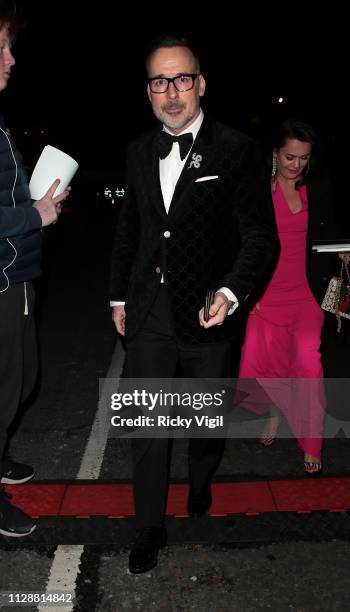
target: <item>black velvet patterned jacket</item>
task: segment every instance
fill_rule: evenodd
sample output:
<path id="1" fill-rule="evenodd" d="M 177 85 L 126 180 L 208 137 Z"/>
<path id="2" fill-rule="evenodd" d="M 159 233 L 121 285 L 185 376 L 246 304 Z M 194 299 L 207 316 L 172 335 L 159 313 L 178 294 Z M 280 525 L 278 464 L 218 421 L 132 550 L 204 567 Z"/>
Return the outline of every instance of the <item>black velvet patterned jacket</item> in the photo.
<path id="1" fill-rule="evenodd" d="M 224 325 L 205 330 L 198 323 L 198 312 L 203 305 L 207 289 L 225 286 L 232 290 L 241 304 L 262 281 L 274 263 L 279 247 L 272 202 L 262 170 L 261 162 L 254 142 L 237 131 L 205 118 L 178 181 L 168 215 L 163 204 L 159 175 L 159 160 L 156 147 L 158 129 L 151 131 L 131 143 L 128 147 L 126 193 L 116 230 L 111 269 L 111 300 L 126 302 L 126 337 L 132 337 L 141 328 L 158 290 L 162 273 L 166 275 L 176 334 L 180 341 L 187 344 L 218 341 L 234 333 L 236 314 L 226 317 Z M 191 164 L 194 155 L 201 155 L 201 164 Z M 198 182 L 199 177 L 218 177 Z"/>

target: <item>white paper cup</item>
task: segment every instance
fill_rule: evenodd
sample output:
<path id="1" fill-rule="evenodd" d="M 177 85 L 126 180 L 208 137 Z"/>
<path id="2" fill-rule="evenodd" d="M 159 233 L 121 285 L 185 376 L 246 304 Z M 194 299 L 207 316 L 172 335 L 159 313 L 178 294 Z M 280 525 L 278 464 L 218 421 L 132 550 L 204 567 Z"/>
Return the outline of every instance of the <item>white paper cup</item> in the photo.
<path id="1" fill-rule="evenodd" d="M 29 186 L 31 198 L 35 200 L 41 199 L 46 193 L 54 181 L 59 178 L 61 182 L 56 190 L 54 195 L 56 196 L 63 192 L 69 185 L 72 179 L 79 167 L 76 161 L 71 157 L 62 151 L 47 144 L 44 148 L 33 171 L 30 181 Z"/>

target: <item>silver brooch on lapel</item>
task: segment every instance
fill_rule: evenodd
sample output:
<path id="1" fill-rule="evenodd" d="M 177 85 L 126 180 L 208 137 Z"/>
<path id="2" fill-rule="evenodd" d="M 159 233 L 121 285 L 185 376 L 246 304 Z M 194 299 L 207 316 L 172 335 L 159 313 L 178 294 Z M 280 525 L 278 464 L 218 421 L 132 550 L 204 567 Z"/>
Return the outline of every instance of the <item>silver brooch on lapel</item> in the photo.
<path id="1" fill-rule="evenodd" d="M 190 170 L 193 165 L 197 170 L 200 167 L 202 160 L 203 159 L 201 155 L 196 153 L 193 153 L 192 155 L 192 159 L 188 167 Z"/>

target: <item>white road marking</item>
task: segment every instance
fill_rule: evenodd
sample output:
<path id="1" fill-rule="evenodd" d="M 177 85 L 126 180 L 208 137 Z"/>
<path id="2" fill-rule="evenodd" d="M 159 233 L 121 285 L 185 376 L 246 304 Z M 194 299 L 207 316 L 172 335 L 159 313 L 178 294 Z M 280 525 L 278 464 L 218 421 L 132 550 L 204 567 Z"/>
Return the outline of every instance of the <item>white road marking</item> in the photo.
<path id="1" fill-rule="evenodd" d="M 109 429 L 108 406 L 106 399 L 108 384 L 103 384 L 101 391 L 101 395 L 95 418 L 79 469 L 77 479 L 97 479 L 99 476 L 107 442 Z M 75 596 L 76 582 L 84 549 L 84 545 L 60 545 L 56 549 L 46 589 L 46 594 L 65 591 L 72 594 L 72 600 Z M 124 361 L 124 353 L 120 340 L 116 346 L 107 375 L 106 379 L 118 379 L 118 384 Z M 61 606 L 39 606 L 37 612 L 73 612 L 74 603 Z"/>
<path id="2" fill-rule="evenodd" d="M 108 437 L 108 433 L 111 427 L 108 415 L 110 403 L 108 400 L 108 389 L 110 389 L 110 385 L 108 385 L 108 379 L 115 379 L 119 380 L 123 365 L 124 359 L 124 353 L 121 343 L 118 342 L 104 383 L 101 390 L 99 404 L 89 438 L 87 442 L 77 477 L 77 479 L 96 479 L 99 477 Z"/>
<path id="3" fill-rule="evenodd" d="M 64 593 L 72 594 L 72 601 L 75 595 L 76 581 L 79 571 L 80 562 L 84 549 L 83 545 L 61 545 L 57 547 L 46 589 L 45 596 Z M 74 603 L 74 602 L 57 606 L 44 604 L 38 606 L 38 612 L 69 612 L 73 611 Z"/>

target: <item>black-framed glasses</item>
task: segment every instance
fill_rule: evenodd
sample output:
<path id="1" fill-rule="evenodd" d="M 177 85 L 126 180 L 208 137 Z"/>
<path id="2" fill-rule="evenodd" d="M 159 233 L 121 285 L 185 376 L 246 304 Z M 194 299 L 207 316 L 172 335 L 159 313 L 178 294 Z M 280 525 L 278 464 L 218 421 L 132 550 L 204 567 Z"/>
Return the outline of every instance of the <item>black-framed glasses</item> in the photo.
<path id="1" fill-rule="evenodd" d="M 199 75 L 198 73 L 190 74 L 185 73 L 177 76 L 173 78 L 162 77 L 149 78 L 148 82 L 152 93 L 165 93 L 168 89 L 170 83 L 174 83 L 173 84 L 176 90 L 180 92 L 184 92 L 190 90 L 194 87 L 195 80 Z"/>

